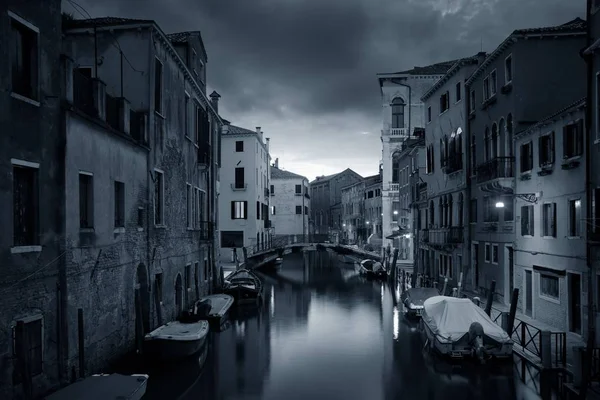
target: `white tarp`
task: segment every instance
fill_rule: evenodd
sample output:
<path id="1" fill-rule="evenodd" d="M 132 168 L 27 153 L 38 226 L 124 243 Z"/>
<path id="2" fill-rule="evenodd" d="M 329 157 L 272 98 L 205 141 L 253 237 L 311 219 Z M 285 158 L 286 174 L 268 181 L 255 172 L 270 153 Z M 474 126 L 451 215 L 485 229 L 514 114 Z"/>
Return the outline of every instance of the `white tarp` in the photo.
<path id="1" fill-rule="evenodd" d="M 428 299 L 424 302 L 424 310 L 422 318 L 435 334 L 447 340 L 454 341 L 459 340 L 464 334 L 468 332 L 471 323 L 478 322 L 482 325 L 485 335 L 501 343 L 510 341 L 508 334 L 498 325 L 488 317 L 484 310 L 473 303 L 470 299 L 441 296 L 435 296 Z"/>

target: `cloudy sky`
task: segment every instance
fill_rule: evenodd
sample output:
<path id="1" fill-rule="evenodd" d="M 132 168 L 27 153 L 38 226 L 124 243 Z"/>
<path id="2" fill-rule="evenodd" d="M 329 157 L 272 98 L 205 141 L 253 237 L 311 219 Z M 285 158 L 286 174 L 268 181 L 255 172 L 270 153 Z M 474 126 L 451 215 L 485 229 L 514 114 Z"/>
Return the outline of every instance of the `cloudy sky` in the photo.
<path id="1" fill-rule="evenodd" d="M 348 167 L 365 176 L 377 173 L 381 150 L 381 104 L 376 73 L 396 71 L 470 55 L 482 50 L 490 51 L 514 29 L 559 24 L 585 15 L 585 0 L 62 0 L 64 10 L 81 19 L 70 3 L 75 1 L 94 17 L 115 16 L 155 20 L 166 33 L 200 29 L 207 49 L 209 61 L 207 66 L 209 94 L 214 88 L 221 94 L 220 113 L 234 124 L 251 129 L 259 125 L 271 140 L 272 156 L 279 158 L 280 167 L 306 176 L 311 180 L 320 175 L 338 172 Z"/>

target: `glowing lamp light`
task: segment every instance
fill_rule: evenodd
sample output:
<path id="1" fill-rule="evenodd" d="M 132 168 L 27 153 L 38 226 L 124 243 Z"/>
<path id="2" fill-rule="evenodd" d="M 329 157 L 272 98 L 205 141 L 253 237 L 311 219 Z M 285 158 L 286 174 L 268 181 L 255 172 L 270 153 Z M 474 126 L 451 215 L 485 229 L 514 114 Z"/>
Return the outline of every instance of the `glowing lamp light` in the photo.
<path id="1" fill-rule="evenodd" d="M 370 224 L 370 221 L 366 221 L 366 224 Z"/>
<path id="2" fill-rule="evenodd" d="M 396 210 L 394 210 L 393 213 L 394 215 L 398 215 L 398 211 Z"/>
<path id="3" fill-rule="evenodd" d="M 504 207 L 504 203 L 500 201 L 498 202 L 496 202 L 495 207 L 498 208 L 502 208 Z"/>

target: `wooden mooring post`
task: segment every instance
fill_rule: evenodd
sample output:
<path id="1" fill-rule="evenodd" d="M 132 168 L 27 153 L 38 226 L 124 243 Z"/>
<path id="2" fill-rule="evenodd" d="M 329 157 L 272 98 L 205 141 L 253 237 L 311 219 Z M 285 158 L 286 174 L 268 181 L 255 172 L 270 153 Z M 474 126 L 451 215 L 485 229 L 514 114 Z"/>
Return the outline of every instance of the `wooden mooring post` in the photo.
<path id="1" fill-rule="evenodd" d="M 512 294 L 509 311 L 506 331 L 507 331 L 510 337 L 514 328 L 514 323 L 516 316 L 517 307 L 519 294 L 519 290 L 518 288 L 514 288 Z"/>
<path id="2" fill-rule="evenodd" d="M 488 316 L 491 316 L 491 312 L 493 301 L 496 285 L 496 281 L 492 280 L 487 298 L 486 306 L 485 307 L 485 311 Z"/>
<path id="3" fill-rule="evenodd" d="M 393 254 L 393 260 L 391 266 L 392 278 L 394 283 L 394 287 L 397 283 L 397 274 L 398 270 L 396 266 L 397 261 L 399 252 L 399 249 L 395 248 Z"/>

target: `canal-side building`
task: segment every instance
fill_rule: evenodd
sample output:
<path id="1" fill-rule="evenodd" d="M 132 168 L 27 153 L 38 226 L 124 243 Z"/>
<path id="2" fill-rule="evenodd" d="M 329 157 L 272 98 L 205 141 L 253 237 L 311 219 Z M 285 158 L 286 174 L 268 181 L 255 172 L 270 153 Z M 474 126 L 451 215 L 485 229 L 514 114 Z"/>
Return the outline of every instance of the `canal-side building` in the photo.
<path id="1" fill-rule="evenodd" d="M 381 135 L 382 149 L 382 207 L 383 247 L 394 246 L 394 238 L 389 238 L 398 227 L 398 220 L 394 213 L 393 204 L 400 201 L 400 197 L 398 181 L 393 180 L 393 154 L 402 150 L 402 146 L 405 141 L 414 137 L 415 128 L 423 128 L 425 124 L 424 103 L 420 100 L 424 93 L 454 65 L 456 61 L 447 61 L 423 67 L 416 67 L 409 70 L 393 73 L 377 73 L 383 110 Z"/>
<path id="2" fill-rule="evenodd" d="M 216 207 L 219 154 L 218 134 L 221 122 L 206 93 L 206 52 L 199 31 L 166 35 L 154 21 L 106 17 L 84 20 L 72 20 L 64 25 L 65 52 L 71 64 L 65 72 L 73 82 L 73 103 L 67 114 L 67 159 L 69 166 L 66 174 L 69 246 L 66 250 L 69 270 L 69 320 L 72 339 L 77 337 L 77 310 L 82 308 L 86 332 L 94 332 L 85 338 L 86 372 L 94 372 L 133 347 L 136 339 L 165 322 L 172 320 L 197 298 L 209 292 L 216 275 L 215 258 Z M 70 364 L 77 365 L 76 341 L 68 344 Z M 135 66 L 120 61 L 135 60 Z"/>
<path id="3" fill-rule="evenodd" d="M 66 274 L 63 254 L 64 248 L 64 162 L 63 133 L 60 128 L 61 1 L 29 2 L 10 0 L 0 5 L 0 37 L 2 60 L 0 64 L 0 118 L 1 122 L 0 145 L 0 219 L 2 226 L 0 237 L 0 263 L 2 270 L 0 281 L 0 393 L 1 399 L 28 398 L 26 392 L 36 399 L 68 379 L 66 364 L 67 337 L 66 324 Z M 19 365 L 26 366 L 28 373 L 22 374 Z"/>
<path id="4" fill-rule="evenodd" d="M 515 269 L 514 257 L 515 219 L 521 221 L 520 207 L 529 204 L 528 199 L 516 198 L 515 183 L 515 165 L 514 134 L 541 120 L 567 104 L 582 98 L 585 94 L 585 64 L 578 52 L 585 46 L 585 21 L 578 18 L 562 25 L 550 27 L 516 30 L 503 41 L 481 64 L 466 82 L 469 103 L 468 108 L 468 137 L 472 188 L 470 192 L 470 216 L 471 260 L 475 290 L 486 292 L 492 281 L 496 281 L 496 298 L 508 305 L 512 289 L 517 281 L 522 291 L 520 272 Z M 502 202 L 505 208 L 495 208 L 496 202 Z M 552 70 L 546 69 L 550 62 L 553 66 Z"/>
<path id="5" fill-rule="evenodd" d="M 362 181 L 364 178 L 349 168 L 336 174 L 318 177 L 310 183 L 311 209 L 311 216 L 314 222 L 315 234 L 328 234 L 337 237 L 341 235 L 342 222 L 341 189 L 346 186 Z"/>
<path id="6" fill-rule="evenodd" d="M 297 235 L 299 239 L 310 232 L 308 230 L 310 206 L 310 198 L 307 178 L 298 174 L 285 170 L 279 168 L 279 162 L 277 158 L 271 167 L 270 195 L 270 217 L 274 236 L 283 235 Z"/>
<path id="7" fill-rule="evenodd" d="M 260 126 L 252 130 L 229 124 L 223 127 L 221 136 L 223 167 L 220 172 L 221 186 L 219 201 L 220 205 L 219 212 L 221 251 L 220 260 L 231 262 L 235 251 L 240 260 L 242 259 L 241 247 L 254 246 L 259 249 L 266 247 L 271 240 L 272 230 L 269 208 L 270 194 L 270 167 L 269 138 L 265 138 Z"/>
<path id="8" fill-rule="evenodd" d="M 468 265 L 468 245 L 465 232 L 468 226 L 465 214 L 468 182 L 466 170 L 466 118 L 465 81 L 485 58 L 486 53 L 481 53 L 476 56 L 461 59 L 454 64 L 443 77 L 434 84 L 422 97 L 425 107 L 425 129 L 426 167 L 421 176 L 423 181 L 427 186 L 427 206 L 421 214 L 423 230 L 418 235 L 424 239 L 420 244 L 421 259 L 428 264 L 427 270 L 432 273 L 431 277 L 441 283 L 447 278 L 449 282 L 449 287 L 456 287 L 461 273 L 464 273 L 463 283 L 469 274 Z"/>
<path id="9" fill-rule="evenodd" d="M 584 139 L 585 135 L 584 110 L 586 101 L 582 99 L 554 113 L 526 130 L 515 133 L 516 170 L 515 191 L 519 199 L 528 200 L 534 196 L 537 203 L 522 202 L 517 210 L 520 220 L 515 232 L 514 277 L 515 286 L 522 289 L 519 303 L 525 314 L 559 330 L 582 334 L 584 323 L 587 319 L 582 307 L 584 289 L 582 276 L 587 272 L 586 259 L 586 203 L 585 172 L 586 164 Z M 502 206 L 502 202 L 497 202 L 496 206 Z"/>
<path id="10" fill-rule="evenodd" d="M 423 139 L 411 147 L 408 152 L 408 156 L 410 160 L 409 188 L 410 192 L 410 199 L 409 208 L 412 214 L 411 225 L 412 229 L 406 233 L 412 237 L 413 249 L 412 254 L 413 266 L 415 273 L 415 278 L 420 274 L 425 275 L 426 251 L 420 247 L 425 235 L 428 241 L 428 232 L 422 218 L 427 210 L 427 186 L 422 177 L 425 173 L 426 169 L 426 155 L 425 140 Z"/>
<path id="11" fill-rule="evenodd" d="M 343 243 L 355 245 L 365 243 L 368 237 L 367 233 L 368 231 L 364 212 L 365 204 L 365 182 L 361 181 L 345 187 L 341 188 L 342 212 L 342 234 L 340 239 Z"/>
<path id="12" fill-rule="evenodd" d="M 376 175 L 370 176 L 364 178 L 364 213 L 367 232 L 367 242 L 375 251 L 381 248 L 383 242 L 382 237 L 382 197 L 381 192 L 382 186 L 381 173 Z"/>

